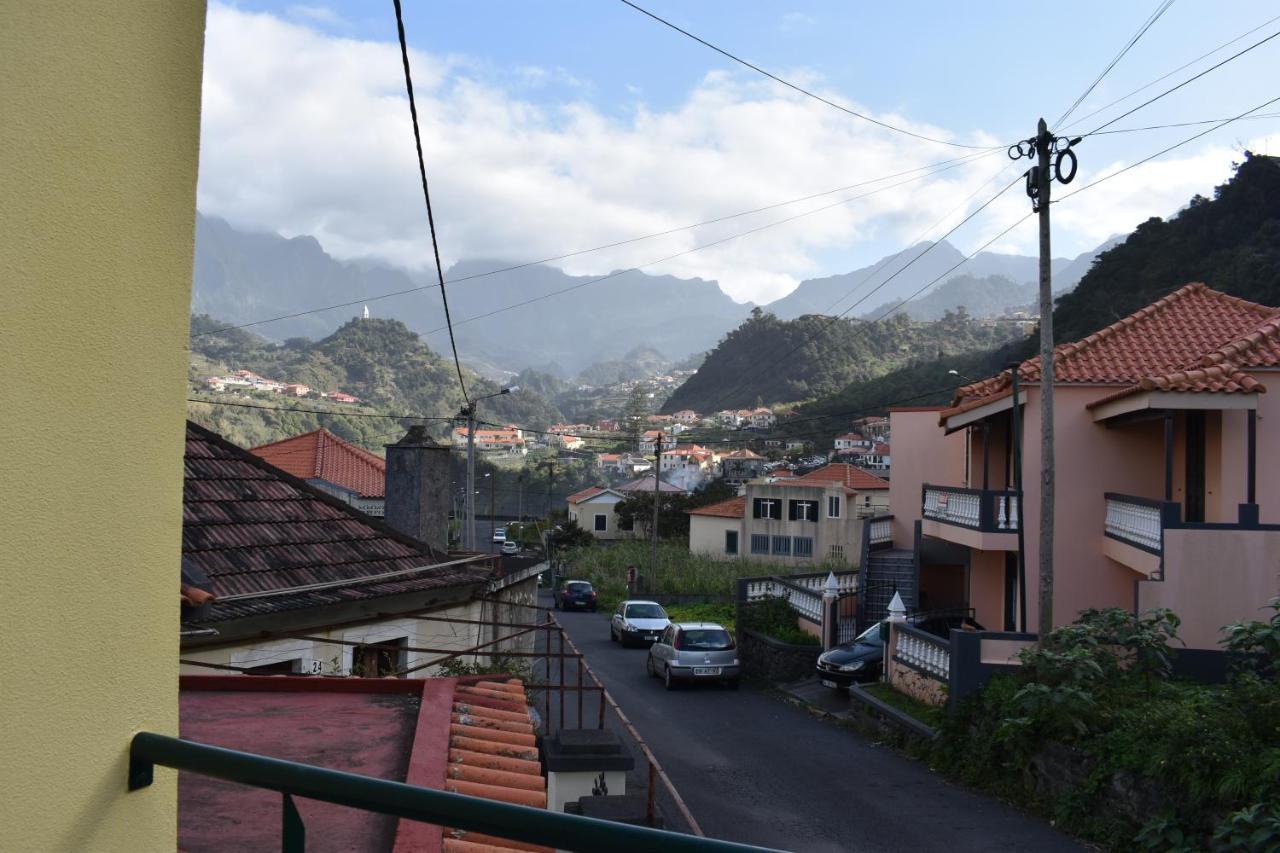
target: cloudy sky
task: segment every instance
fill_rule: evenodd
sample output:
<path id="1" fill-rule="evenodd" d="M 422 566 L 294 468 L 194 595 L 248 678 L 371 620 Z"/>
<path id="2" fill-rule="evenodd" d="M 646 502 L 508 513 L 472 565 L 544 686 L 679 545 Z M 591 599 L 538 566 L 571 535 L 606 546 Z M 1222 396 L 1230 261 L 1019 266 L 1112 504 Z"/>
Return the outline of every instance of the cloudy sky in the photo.
<path id="1" fill-rule="evenodd" d="M 405 15 L 427 163 L 445 265 L 464 259 L 532 261 L 811 196 L 815 198 L 556 262 L 572 274 L 593 274 L 644 264 L 647 271 L 715 279 L 734 299 L 768 302 L 807 278 L 845 272 L 919 240 L 938 237 L 1022 171 L 1004 156 L 928 142 L 877 127 L 785 89 L 615 1 L 405 0 Z M 245 229 L 313 235 L 336 257 L 375 259 L 422 271 L 431 261 L 391 1 L 300 4 L 247 1 L 209 4 L 198 207 Z M 1030 134 L 1038 116 L 1053 121 L 1070 106 L 1150 14 L 1156 2 L 986 3 L 964 8 L 952 3 L 755 2 L 647 0 L 652 11 L 778 74 L 865 114 L 926 136 L 974 146 L 1003 145 Z M 1280 154 L 1280 117 L 1232 124 L 1054 207 L 1054 255 L 1073 256 L 1153 215 L 1166 216 L 1226 178 L 1243 149 Z M 1178 0 L 1067 120 L 1068 132 L 1083 133 L 1280 28 L 1267 2 Z M 1273 97 L 1279 38 L 1112 126 L 1125 128 L 1235 116 Z M 1092 137 L 1081 144 L 1075 189 L 1197 133 L 1210 125 Z M 949 238 L 965 252 L 977 248 L 1027 212 L 1029 202 L 1016 186 Z M 1256 27 L 1258 31 L 1090 118 L 1088 114 Z M 993 250 L 1034 253 L 1035 225 L 1029 221 L 992 245 Z M 667 261 L 661 259 L 744 232 L 753 232 Z"/>

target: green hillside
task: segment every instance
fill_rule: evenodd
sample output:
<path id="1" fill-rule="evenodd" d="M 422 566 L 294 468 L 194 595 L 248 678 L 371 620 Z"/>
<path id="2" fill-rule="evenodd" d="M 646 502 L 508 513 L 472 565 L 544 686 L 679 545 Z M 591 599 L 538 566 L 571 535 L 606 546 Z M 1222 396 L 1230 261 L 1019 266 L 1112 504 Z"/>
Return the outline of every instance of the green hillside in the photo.
<path id="1" fill-rule="evenodd" d="M 791 320 L 782 320 L 757 308 L 743 324 L 728 334 L 708 356 L 696 374 L 686 381 L 665 404 L 663 411 L 670 412 L 688 408 L 703 412 L 732 408 L 808 399 L 829 395 L 854 382 L 865 381 L 919 359 L 989 348 L 1008 341 L 1016 332 L 1006 327 L 985 327 L 965 314 L 947 311 L 939 321 L 920 324 L 901 314 L 878 322 L 807 315 Z"/>
<path id="2" fill-rule="evenodd" d="M 1178 215 L 1166 221 L 1155 217 L 1142 224 L 1125 240 L 1102 254 L 1073 291 L 1058 298 L 1054 314 L 1055 338 L 1060 342 L 1077 341 L 1191 281 L 1200 281 L 1217 290 L 1268 305 L 1280 305 L 1280 159 L 1247 153 L 1232 179 L 1215 189 L 1211 200 L 1197 195 Z M 890 405 L 921 405 L 947 402 L 961 380 L 947 373 L 954 368 L 962 377 L 983 378 L 1038 352 L 1038 335 L 1003 346 L 946 358 L 922 359 L 868 381 L 853 382 L 839 392 L 805 406 L 792 430 L 816 441 L 825 441 L 847 428 L 849 419 L 865 414 L 880 414 Z"/>
<path id="3" fill-rule="evenodd" d="M 348 439 L 379 452 L 390 436 L 401 434 L 397 420 L 351 416 L 356 413 L 389 413 L 448 418 L 458 412 L 463 400 L 453 362 L 433 351 L 400 321 L 379 319 L 352 320 L 321 341 L 293 337 L 278 345 L 242 329 L 202 335 L 226 325 L 204 314 L 192 317 L 191 360 L 192 396 L 223 402 L 239 402 L 291 410 L 285 411 L 224 405 L 188 404 L 192 418 L 243 446 L 252 446 L 322 426 Z M 269 393 L 250 394 L 248 398 L 207 392 L 203 377 L 245 369 L 282 382 L 306 384 L 316 391 L 342 391 L 360 398 L 362 406 L 342 406 L 317 398 L 291 398 Z M 540 428 L 560 420 L 561 414 L 537 390 L 525 390 L 483 402 L 479 408 L 482 420 L 509 421 Z M 482 396 L 500 390 L 498 385 L 463 368 L 470 393 Z M 304 412 L 298 409 L 317 409 L 337 412 L 333 416 Z"/>

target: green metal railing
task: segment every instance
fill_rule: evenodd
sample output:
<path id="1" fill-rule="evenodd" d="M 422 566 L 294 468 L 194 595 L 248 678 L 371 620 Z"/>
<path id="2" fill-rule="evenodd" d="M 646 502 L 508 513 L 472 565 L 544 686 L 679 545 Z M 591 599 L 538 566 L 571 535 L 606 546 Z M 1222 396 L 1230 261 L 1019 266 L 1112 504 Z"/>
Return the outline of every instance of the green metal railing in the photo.
<path id="1" fill-rule="evenodd" d="M 299 853 L 305 849 L 305 829 L 291 799 L 301 797 L 463 830 L 571 851 L 610 851 L 642 853 L 659 850 L 675 853 L 709 851 L 760 851 L 764 848 L 554 812 L 401 783 L 238 751 L 142 731 L 131 741 L 128 786 L 130 791 L 151 785 L 155 764 L 279 792 L 285 797 L 281 849 L 286 853 Z"/>

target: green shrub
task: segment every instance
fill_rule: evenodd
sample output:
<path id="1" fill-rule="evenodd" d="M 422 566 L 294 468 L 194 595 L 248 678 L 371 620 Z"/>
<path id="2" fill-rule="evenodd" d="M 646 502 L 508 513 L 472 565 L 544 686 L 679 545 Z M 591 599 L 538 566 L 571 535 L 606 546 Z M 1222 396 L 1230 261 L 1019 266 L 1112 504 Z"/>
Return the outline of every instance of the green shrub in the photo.
<path id="1" fill-rule="evenodd" d="M 695 603 L 669 605 L 664 608 L 672 622 L 712 622 L 720 624 L 732 633 L 736 632 L 736 606 L 732 603 Z"/>
<path id="2" fill-rule="evenodd" d="M 781 642 L 797 645 L 820 645 L 819 639 L 811 634 L 800 629 L 797 624 L 797 614 L 785 598 L 769 598 L 743 606 L 742 617 L 742 627 L 751 629 Z"/>

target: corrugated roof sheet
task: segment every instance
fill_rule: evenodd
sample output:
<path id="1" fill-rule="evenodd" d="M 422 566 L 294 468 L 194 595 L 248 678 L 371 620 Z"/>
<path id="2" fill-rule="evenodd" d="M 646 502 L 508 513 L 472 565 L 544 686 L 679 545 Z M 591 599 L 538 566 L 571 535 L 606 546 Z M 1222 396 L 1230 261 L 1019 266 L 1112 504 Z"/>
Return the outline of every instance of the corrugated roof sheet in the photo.
<path id="1" fill-rule="evenodd" d="M 321 428 L 310 432 L 254 448 L 251 452 L 284 471 L 302 479 L 318 478 L 352 490 L 362 497 L 383 497 L 385 493 L 385 459 L 344 440 L 325 429 Z"/>
<path id="2" fill-rule="evenodd" d="M 316 584 L 338 582 L 341 586 L 234 601 L 214 601 L 208 612 L 189 621 L 208 622 L 452 586 L 482 583 L 489 571 L 482 565 L 438 565 L 449 558 L 350 507 L 196 424 L 187 423 L 183 516 L 183 563 L 204 573 L 218 598 L 256 593 L 279 592 Z M 393 572 L 407 573 L 383 580 L 366 579 Z"/>

